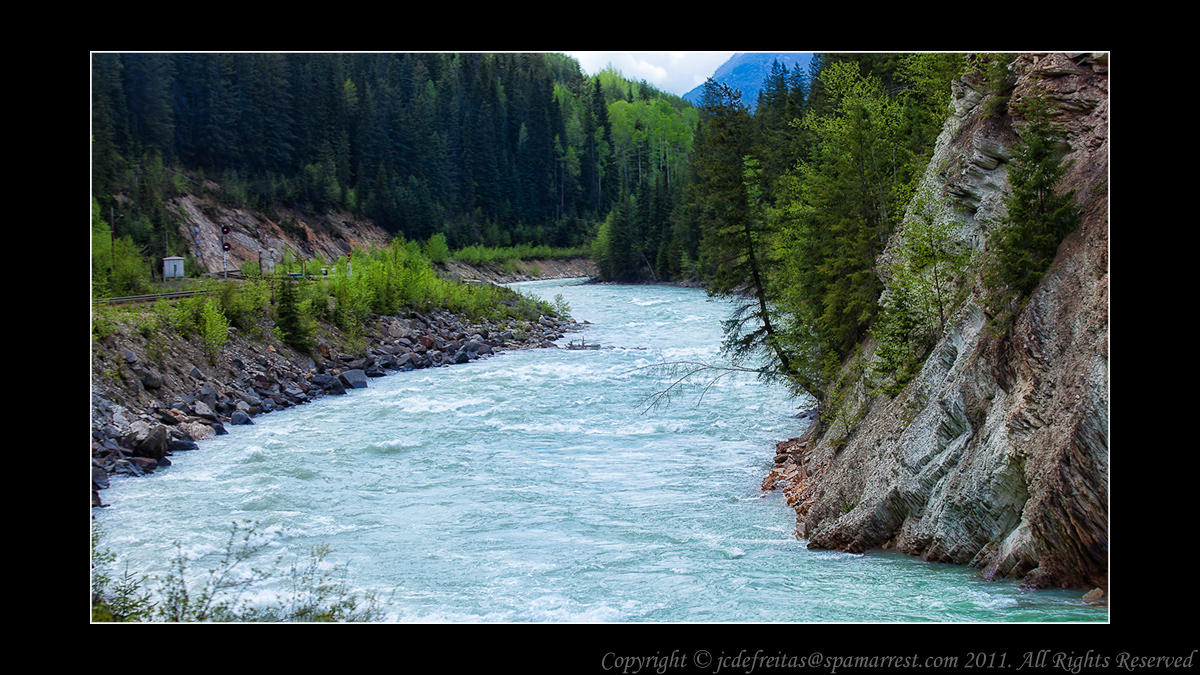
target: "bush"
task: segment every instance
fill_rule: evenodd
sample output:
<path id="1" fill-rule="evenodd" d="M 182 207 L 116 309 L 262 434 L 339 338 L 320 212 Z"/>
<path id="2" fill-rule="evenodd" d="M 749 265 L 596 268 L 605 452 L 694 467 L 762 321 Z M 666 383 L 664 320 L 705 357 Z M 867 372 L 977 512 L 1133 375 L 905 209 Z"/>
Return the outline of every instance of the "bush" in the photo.
<path id="1" fill-rule="evenodd" d="M 444 262 L 449 258 L 450 252 L 445 235 L 440 233 L 432 234 L 427 242 L 424 249 L 424 254 L 432 263 L 439 264 Z"/>
<path id="2" fill-rule="evenodd" d="M 94 525 L 92 535 L 92 620 L 100 622 L 261 622 L 350 622 L 380 620 L 382 612 L 375 598 L 370 594 L 360 595 L 350 590 L 345 580 L 346 567 L 327 569 L 325 561 L 331 551 L 327 545 L 319 545 L 310 550 L 306 559 L 293 563 L 279 580 L 268 573 L 248 566 L 250 561 L 264 550 L 266 544 L 256 536 L 254 524 L 240 525 L 234 522 L 221 561 L 198 580 L 189 578 L 189 561 L 181 551 L 172 559 L 169 571 L 153 585 L 147 575 L 135 575 L 126 568 L 119 577 L 111 576 L 116 557 L 100 545 L 100 529 Z M 281 589 L 274 601 L 254 603 L 244 597 L 249 591 L 271 581 L 278 581 Z"/>
<path id="3" fill-rule="evenodd" d="M 198 329 L 208 355 L 211 362 L 215 363 L 220 350 L 228 341 L 229 323 L 220 308 L 218 301 L 212 298 L 206 298 L 201 306 L 198 321 Z"/>

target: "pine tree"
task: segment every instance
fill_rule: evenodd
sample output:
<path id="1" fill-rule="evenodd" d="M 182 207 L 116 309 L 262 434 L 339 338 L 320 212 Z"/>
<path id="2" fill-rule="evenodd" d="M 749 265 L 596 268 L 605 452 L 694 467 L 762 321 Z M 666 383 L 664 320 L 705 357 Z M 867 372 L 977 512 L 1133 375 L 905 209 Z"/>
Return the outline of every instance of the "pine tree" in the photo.
<path id="1" fill-rule="evenodd" d="M 1064 130 L 1053 122 L 1053 111 L 1045 97 L 1035 95 L 1027 98 L 1017 110 L 1026 123 L 1015 149 L 1009 176 L 1012 193 L 1005 201 L 1007 213 L 1002 223 L 992 234 L 988 243 L 995 261 L 988 278 L 992 287 L 1004 286 L 1018 299 L 1024 298 L 1034 289 L 1055 257 L 1059 243 L 1079 224 L 1079 211 L 1072 192 L 1058 193 L 1057 185 L 1069 166 L 1063 162 L 1063 146 Z"/>
<path id="2" fill-rule="evenodd" d="M 700 209 L 701 249 L 708 271 L 709 291 L 714 294 L 737 297 L 746 292 L 753 300 L 742 304 L 725 325 L 727 351 L 737 358 L 749 357 L 752 353 L 766 356 L 773 361 L 766 370 L 787 373 L 792 369 L 789 355 L 777 340 L 771 318 L 771 293 L 769 289 L 765 256 L 771 237 L 762 202 L 760 168 L 757 160 L 749 156 L 751 141 L 751 119 L 738 91 L 710 79 L 705 82 L 701 121 L 697 129 L 693 158 L 696 179 L 689 193 Z"/>
<path id="3" fill-rule="evenodd" d="M 284 342 L 298 351 L 305 354 L 310 353 L 312 348 L 311 331 L 300 309 L 298 294 L 295 285 L 296 281 L 287 276 L 283 276 L 280 280 L 275 322 L 281 337 Z"/>

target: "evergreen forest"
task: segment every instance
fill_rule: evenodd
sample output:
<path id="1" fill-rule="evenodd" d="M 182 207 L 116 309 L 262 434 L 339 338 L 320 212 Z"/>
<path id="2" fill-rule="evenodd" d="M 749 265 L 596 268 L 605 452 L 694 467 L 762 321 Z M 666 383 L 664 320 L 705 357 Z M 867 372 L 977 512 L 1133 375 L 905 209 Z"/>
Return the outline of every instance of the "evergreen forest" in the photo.
<path id="1" fill-rule="evenodd" d="M 699 106 L 608 70 L 590 77 L 564 55 L 520 53 L 219 54 L 97 53 L 92 58 L 92 188 L 94 209 L 112 224 L 113 244 L 151 259 L 172 254 L 168 200 L 202 179 L 218 182 L 230 199 L 268 214 L 282 206 L 307 212 L 348 211 L 412 242 L 443 238 L 448 248 L 534 246 L 589 247 L 604 280 L 629 282 L 690 280 L 743 301 L 727 325 L 727 347 L 734 356 L 754 357 L 763 371 L 823 400 L 830 397 L 837 367 L 868 334 L 879 339 L 889 387 L 900 386 L 918 358 L 939 312 L 944 323 L 943 285 L 900 284 L 886 300 L 875 261 L 917 194 L 917 186 L 950 108 L 951 80 L 967 74 L 1000 91 L 1005 85 L 1005 55 L 819 53 L 803 72 L 774 64 L 753 107 L 735 90 L 709 79 Z M 1011 252 L 1035 237 L 1009 227 L 1000 283 L 1026 293 L 1047 256 Z M 909 259 L 949 276 L 962 275 L 966 260 L 933 230 Z M 1035 126 L 1034 153 L 1055 147 L 1051 125 Z M 1054 213 L 1053 237 L 1071 229 L 1071 213 Z M 1057 161 L 1044 151 L 1036 161 Z"/>

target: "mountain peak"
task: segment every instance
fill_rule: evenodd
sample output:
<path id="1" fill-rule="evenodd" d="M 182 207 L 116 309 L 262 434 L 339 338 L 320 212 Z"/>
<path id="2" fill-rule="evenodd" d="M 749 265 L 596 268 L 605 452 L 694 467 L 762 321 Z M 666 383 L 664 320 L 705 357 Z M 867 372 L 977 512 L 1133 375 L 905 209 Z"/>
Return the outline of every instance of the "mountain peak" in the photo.
<path id="1" fill-rule="evenodd" d="M 761 89 L 763 80 L 770 71 L 771 65 L 776 60 L 790 72 L 797 68 L 807 71 L 813 55 L 808 52 L 789 52 L 785 53 L 767 52 L 749 52 L 747 53 L 736 53 L 713 73 L 712 79 L 727 85 L 742 92 L 742 101 L 752 113 L 756 107 L 758 95 Z M 704 85 L 700 85 L 685 94 L 683 98 L 694 105 L 700 105 Z"/>

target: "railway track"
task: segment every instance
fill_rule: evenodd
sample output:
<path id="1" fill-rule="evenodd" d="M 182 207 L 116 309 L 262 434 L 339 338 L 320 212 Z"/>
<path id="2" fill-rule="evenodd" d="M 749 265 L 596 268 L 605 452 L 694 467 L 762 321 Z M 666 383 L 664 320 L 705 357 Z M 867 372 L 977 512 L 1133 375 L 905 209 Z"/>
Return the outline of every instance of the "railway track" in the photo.
<path id="1" fill-rule="evenodd" d="M 106 298 L 97 298 L 93 299 L 93 303 L 98 304 L 121 304 L 139 302 L 154 302 L 160 299 L 179 299 L 193 296 L 199 294 L 203 294 L 207 292 L 203 290 L 196 290 L 192 291 L 182 291 L 166 293 Z"/>

